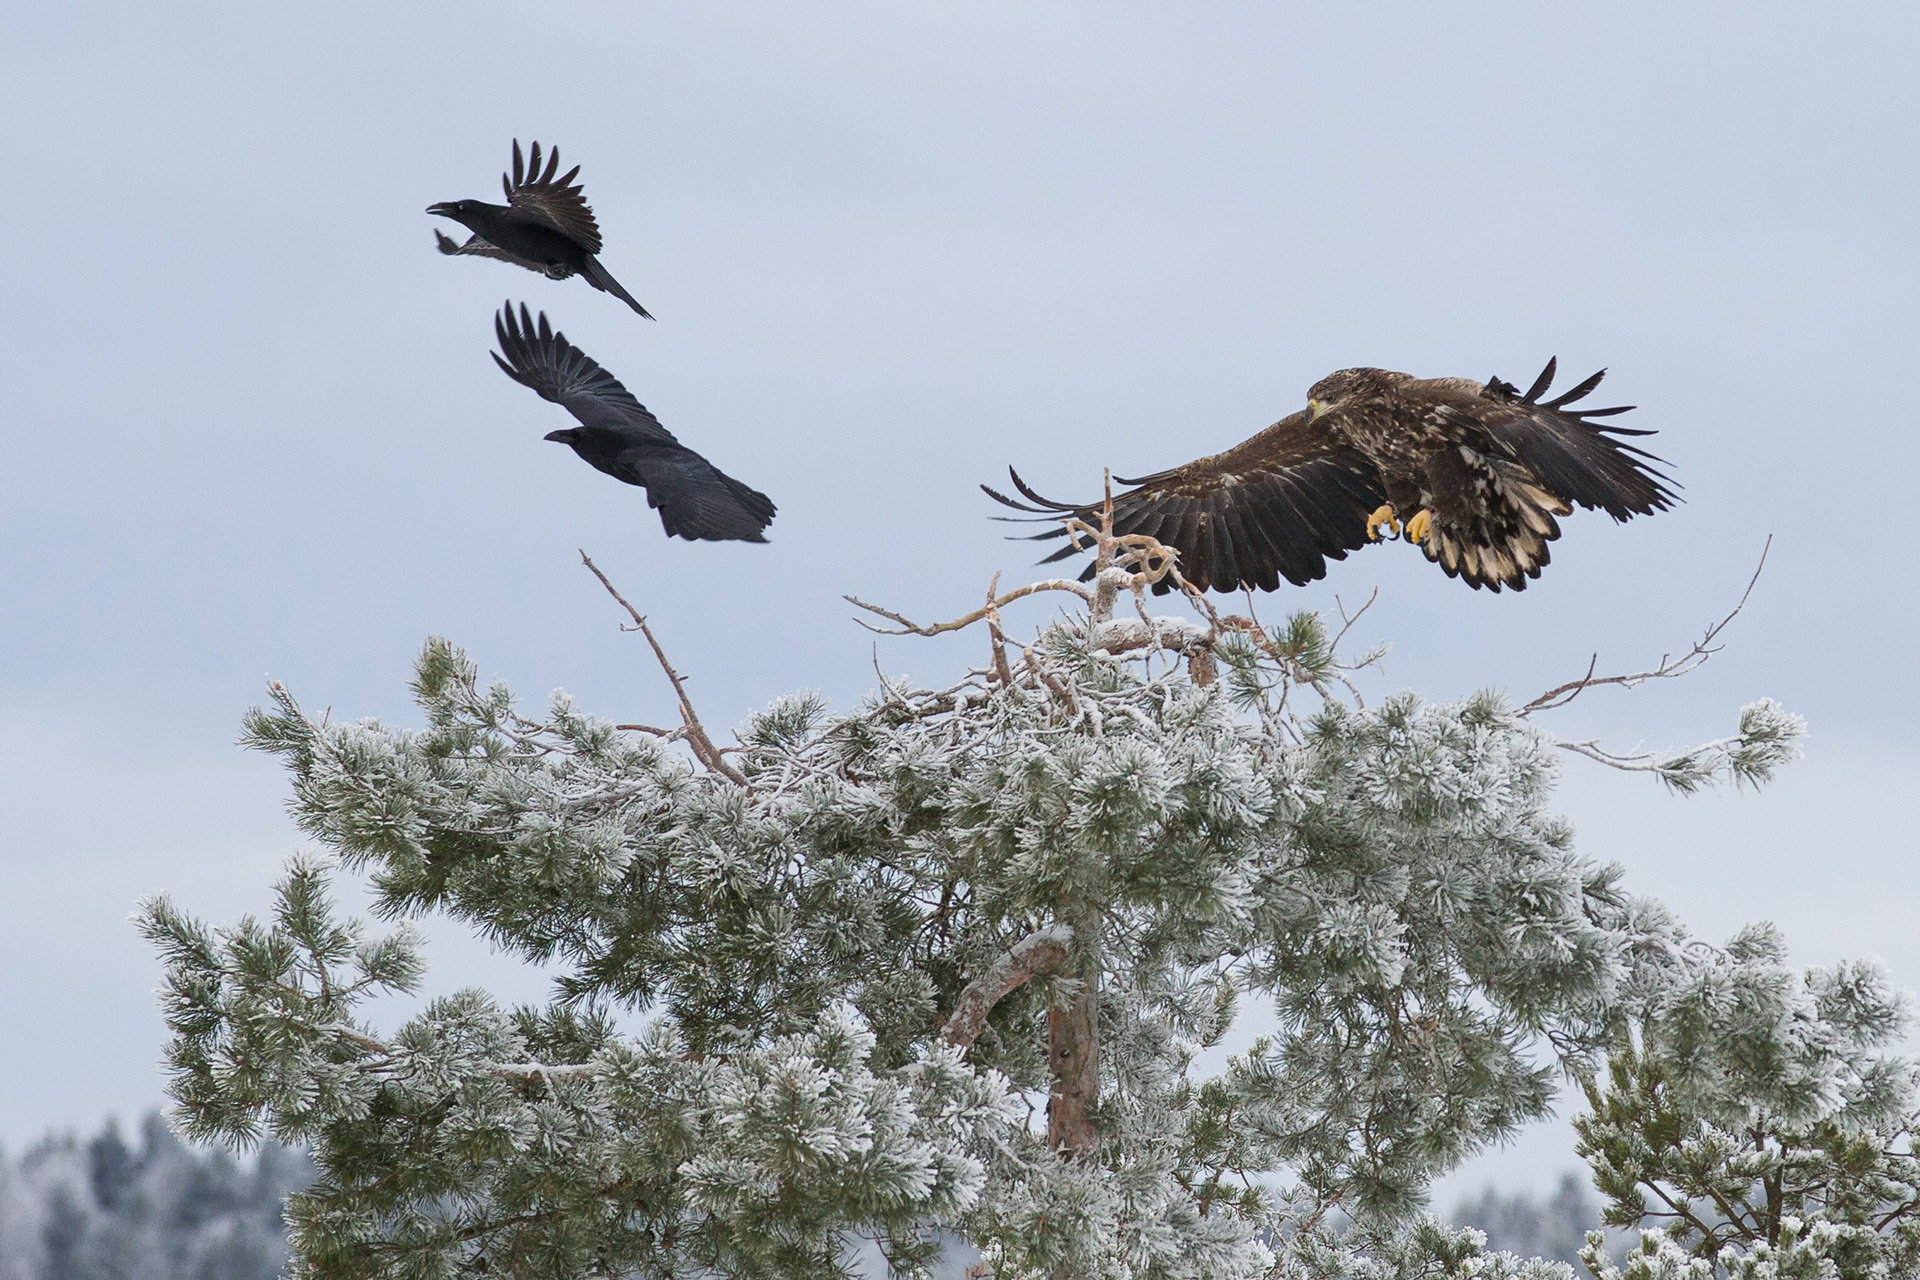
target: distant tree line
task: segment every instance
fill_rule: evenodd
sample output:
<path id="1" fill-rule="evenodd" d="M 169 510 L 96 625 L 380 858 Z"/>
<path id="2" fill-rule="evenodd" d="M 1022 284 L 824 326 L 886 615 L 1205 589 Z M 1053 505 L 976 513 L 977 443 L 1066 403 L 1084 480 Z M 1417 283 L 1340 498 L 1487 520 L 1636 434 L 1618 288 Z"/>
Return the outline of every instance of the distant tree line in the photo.
<path id="1" fill-rule="evenodd" d="M 0 1280 L 269 1280 L 280 1275 L 287 1256 L 282 1208 L 284 1194 L 311 1182 L 315 1170 L 306 1152 L 267 1142 L 244 1163 L 219 1150 L 199 1151 L 178 1140 L 156 1112 L 142 1121 L 136 1141 L 130 1143 L 113 1120 L 84 1142 L 71 1133 L 45 1138 L 22 1153 L 0 1152 Z"/>
<path id="2" fill-rule="evenodd" d="M 1550 1194 L 1536 1196 L 1525 1192 L 1504 1193 L 1489 1184 L 1479 1195 L 1462 1199 L 1450 1216 L 1455 1225 L 1475 1227 L 1487 1234 L 1487 1249 L 1566 1262 L 1574 1267 L 1576 1276 L 1585 1274 L 1581 1257 L 1587 1233 L 1599 1229 L 1603 1208 L 1585 1178 L 1568 1171 Z"/>
<path id="3" fill-rule="evenodd" d="M 0 1152 L 0 1280 L 269 1280 L 280 1275 L 287 1256 L 281 1197 L 311 1181 L 315 1168 L 304 1151 L 269 1142 L 245 1164 L 218 1150 L 195 1150 L 174 1136 L 157 1113 L 141 1122 L 137 1143 L 130 1144 L 114 1120 L 84 1142 L 71 1133 L 49 1136 L 17 1156 Z M 1488 1248 L 1578 1264 L 1584 1238 L 1600 1221 L 1601 1205 L 1584 1181 L 1570 1172 L 1550 1194 L 1504 1193 L 1492 1187 L 1461 1201 L 1450 1218 L 1488 1233 Z"/>

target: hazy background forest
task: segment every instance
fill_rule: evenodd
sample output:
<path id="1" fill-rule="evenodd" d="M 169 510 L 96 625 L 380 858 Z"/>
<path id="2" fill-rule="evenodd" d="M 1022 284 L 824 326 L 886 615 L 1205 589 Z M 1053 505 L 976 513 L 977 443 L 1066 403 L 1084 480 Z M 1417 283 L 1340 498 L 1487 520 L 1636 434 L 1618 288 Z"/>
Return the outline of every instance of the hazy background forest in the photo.
<path id="1" fill-rule="evenodd" d="M 1091 494 L 1104 465 L 1135 475 L 1229 442 L 1295 408 L 1314 378 L 1349 363 L 1524 380 L 1551 354 L 1579 374 L 1602 365 L 1685 487 L 1686 506 L 1627 527 L 1575 516 L 1545 578 L 1521 597 L 1466 593 L 1402 546 L 1367 551 L 1273 610 L 1381 597 L 1357 640 L 1396 646 L 1371 688 L 1453 697 L 1490 683 L 1526 696 L 1602 660 L 1627 667 L 1681 646 L 1734 600 L 1770 532 L 1774 558 L 1725 655 L 1683 686 L 1579 703 L 1556 731 L 1659 746 L 1719 733 L 1726 708 L 1770 694 L 1810 719 L 1809 753 L 1766 793 L 1683 799 L 1573 761 L 1559 791 L 1582 845 L 1712 938 L 1773 918 L 1806 964 L 1878 952 L 1904 987 L 1920 988 L 1912 635 L 1920 598 L 1898 529 L 1878 523 L 1876 482 L 1917 462 L 1903 370 L 1917 345 L 1915 12 L 1896 5 L 1617 5 L 1589 14 L 1498 4 L 1301 9 L 1012 3 L 563 5 L 572 44 L 531 53 L 512 7 L 13 6 L 0 16 L 0 100 L 14 126 L 13 253 L 0 257 L 0 400 L 12 454 L 0 507 L 0 1013 L 23 1033 L 0 1044 L 5 1266 L 93 1267 L 131 1241 L 197 1276 L 257 1275 L 277 1257 L 268 1207 L 300 1157 L 236 1166 L 126 1121 L 123 1162 L 98 1126 L 159 1103 L 156 961 L 126 921 L 136 898 L 164 889 L 218 919 L 261 908 L 274 868 L 296 846 L 279 767 L 231 745 L 267 674 L 332 702 L 335 717 L 408 716 L 399 689 L 422 636 L 446 633 L 528 693 L 564 685 L 595 709 L 659 721 L 670 698 L 574 558 L 587 545 L 649 613 L 717 726 L 794 687 L 849 701 L 873 683 L 874 650 L 846 620 L 845 591 L 927 617 L 970 606 L 993 572 L 1027 564 L 974 488 L 1014 461 L 1046 491 Z M 666 545 L 643 506 L 538 438 L 561 422 L 487 362 L 488 315 L 508 293 L 546 308 L 668 422 L 781 503 L 770 547 Z M 558 142 L 583 167 L 619 276 L 661 319 L 651 326 L 584 289 L 433 254 L 426 203 L 490 190 L 513 136 Z M 1482 1158 L 1437 1191 L 1488 1228 L 1558 1240 L 1581 1200 L 1557 1181 L 1574 1163 L 1563 1124 Z M 433 930 L 427 996 L 472 983 L 531 997 L 545 981 L 453 930 Z M 973 657 L 965 642 L 885 642 L 879 664 L 923 674 Z"/>
<path id="2" fill-rule="evenodd" d="M 130 1135 L 113 1121 L 91 1135 L 51 1134 L 19 1152 L 0 1152 L 0 1280 L 115 1280 L 135 1276 L 164 1280 L 273 1280 L 286 1257 L 280 1210 L 281 1195 L 304 1184 L 313 1170 L 304 1153 L 269 1142 L 249 1160 L 236 1161 L 222 1152 L 195 1152 L 182 1144 L 154 1112 Z M 1599 1219 L 1599 1203 L 1582 1180 L 1570 1174 L 1543 1194 L 1505 1193 L 1490 1186 L 1454 1206 L 1452 1221 L 1485 1229 L 1491 1247 L 1576 1263 L 1583 1236 Z M 958 1262 L 946 1269 L 958 1276 Z"/>

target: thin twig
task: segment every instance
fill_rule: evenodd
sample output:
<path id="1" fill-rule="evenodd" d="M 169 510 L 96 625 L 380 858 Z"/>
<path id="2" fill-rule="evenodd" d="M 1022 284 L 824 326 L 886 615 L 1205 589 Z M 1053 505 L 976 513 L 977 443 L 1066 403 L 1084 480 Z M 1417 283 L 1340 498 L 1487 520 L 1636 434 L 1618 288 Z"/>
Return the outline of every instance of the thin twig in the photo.
<path id="1" fill-rule="evenodd" d="M 1003 631 L 996 601 L 997 586 L 1000 579 L 1000 574 L 997 570 L 990 582 L 987 594 L 986 616 L 994 674 L 1004 689 L 1013 686 L 1013 677 L 1005 653 L 1006 638 Z"/>
<path id="2" fill-rule="evenodd" d="M 1110 620 L 1117 592 L 1117 585 L 1106 571 L 1116 566 L 1118 548 L 1114 532 L 1111 469 L 1103 469 L 1103 500 L 1098 528 L 1095 532 L 1096 546 L 1094 583 L 1095 589 L 1090 609 L 1090 629 Z"/>
<path id="3" fill-rule="evenodd" d="M 1666 774 L 1677 765 L 1739 744 L 1744 740 L 1736 736 L 1711 741 L 1683 751 L 1675 751 L 1664 755 L 1650 751 L 1619 753 L 1607 751 L 1594 740 L 1568 741 L 1554 740 L 1553 745 L 1560 749 L 1584 756 L 1597 762 L 1622 771 Z"/>
<path id="4" fill-rule="evenodd" d="M 687 740 L 695 755 L 707 769 L 741 785 L 746 785 L 746 777 L 726 762 L 707 734 L 697 715 L 685 690 L 682 677 L 675 671 L 643 616 L 624 598 L 586 553 L 580 550 L 582 561 L 608 592 L 628 613 L 634 621 L 634 627 L 622 629 L 640 631 L 647 640 L 678 698 Z"/>
<path id="5" fill-rule="evenodd" d="M 1343 625 L 1339 632 L 1335 634 L 1329 646 L 1330 651 L 1337 651 L 1344 638 L 1353 625 L 1371 608 L 1378 599 L 1379 588 L 1376 584 L 1366 603 L 1349 617 L 1337 594 L 1335 598 L 1336 606 L 1343 620 Z"/>
<path id="6" fill-rule="evenodd" d="M 1651 680 L 1683 676 L 1702 665 L 1725 647 L 1714 643 L 1723 630 L 1742 612 L 1764 568 L 1771 543 L 1769 535 L 1754 573 L 1734 608 L 1704 633 L 1686 653 L 1677 658 L 1665 654 L 1652 670 L 1597 678 L 1592 674 L 1597 667 L 1597 653 L 1593 656 L 1586 675 L 1544 692 L 1522 707 L 1516 714 L 1523 719 L 1537 711 L 1550 710 L 1565 706 L 1589 688 L 1609 685 L 1630 688 Z"/>

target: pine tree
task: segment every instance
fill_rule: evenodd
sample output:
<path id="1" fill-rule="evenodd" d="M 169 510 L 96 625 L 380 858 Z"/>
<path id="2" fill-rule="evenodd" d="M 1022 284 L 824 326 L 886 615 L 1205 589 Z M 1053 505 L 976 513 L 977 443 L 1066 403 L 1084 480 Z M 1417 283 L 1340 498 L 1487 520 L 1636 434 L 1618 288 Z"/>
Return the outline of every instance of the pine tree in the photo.
<path id="1" fill-rule="evenodd" d="M 321 1175 L 287 1209 L 302 1273 L 330 1277 L 844 1275 L 865 1240 L 900 1274 L 925 1271 L 947 1242 L 964 1240 L 994 1277 L 1557 1276 L 1565 1265 L 1485 1252 L 1482 1234 L 1448 1229 L 1421 1213 L 1430 1179 L 1550 1111 L 1559 1071 L 1591 1077 L 1632 1011 L 1654 1008 L 1714 963 L 1660 906 L 1625 891 L 1618 869 L 1582 859 L 1549 803 L 1558 745 L 1498 693 L 1437 705 L 1406 694 L 1366 708 L 1336 656 L 1341 638 L 1310 613 L 1269 629 L 1194 599 L 1200 621 L 1150 616 L 1142 587 L 1177 572 L 1165 549 L 1087 529 L 1101 548 L 1094 584 L 1048 582 L 995 597 L 972 617 L 917 633 L 984 623 L 990 661 L 941 690 L 890 683 L 838 716 L 806 694 L 777 701 L 717 748 L 641 615 L 632 613 L 681 699 L 681 728 L 615 727 L 559 697 L 533 716 L 447 641 L 428 641 L 412 682 L 424 729 L 317 721 L 282 687 L 247 723 L 247 741 L 287 761 L 297 822 L 327 853 L 291 864 L 271 918 L 214 929 L 160 898 L 142 920 L 165 958 L 176 1120 L 194 1139 L 311 1142 Z M 387 918 L 439 910 L 560 978 L 544 1006 L 512 1008 L 465 989 L 383 1035 L 357 1011 L 369 994 L 415 985 L 425 962 L 408 927 L 377 938 L 332 907 L 330 877 L 364 874 Z M 1675 786 L 1764 778 L 1793 752 L 1799 721 L 1762 702 L 1725 742 L 1644 763 Z M 999 610 L 1038 589 L 1077 594 L 1084 610 L 1015 646 Z M 1199 1061 L 1254 1003 L 1269 1009 L 1275 1029 L 1213 1071 Z"/>
<path id="2" fill-rule="evenodd" d="M 1856 962 L 1796 973 L 1786 965 L 1784 941 L 1770 926 L 1752 926 L 1721 949 L 1706 950 L 1635 1010 L 1603 1073 L 1584 1082 L 1591 1111 L 1575 1120 L 1581 1148 L 1609 1202 L 1606 1221 L 1619 1225 L 1659 1224 L 1619 1269 L 1589 1255 L 1602 1280 L 1676 1280 L 1722 1274 L 1741 1278 L 1910 1276 L 1920 1272 L 1920 1158 L 1914 1144 L 1920 1070 L 1909 1056 L 1887 1051 L 1911 1029 L 1909 1003 L 1877 964 Z"/>

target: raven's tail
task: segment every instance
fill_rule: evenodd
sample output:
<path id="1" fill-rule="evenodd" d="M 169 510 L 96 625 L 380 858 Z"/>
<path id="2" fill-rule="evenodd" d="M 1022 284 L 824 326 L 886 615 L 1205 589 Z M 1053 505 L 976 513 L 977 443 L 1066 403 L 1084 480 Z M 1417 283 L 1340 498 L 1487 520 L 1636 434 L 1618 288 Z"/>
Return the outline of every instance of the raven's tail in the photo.
<path id="1" fill-rule="evenodd" d="M 595 255 L 587 255 L 582 275 L 597 289 L 611 293 L 624 301 L 644 318 L 653 319 L 649 312 L 625 290 L 598 261 Z"/>

